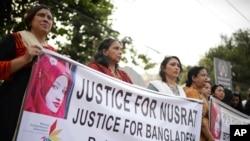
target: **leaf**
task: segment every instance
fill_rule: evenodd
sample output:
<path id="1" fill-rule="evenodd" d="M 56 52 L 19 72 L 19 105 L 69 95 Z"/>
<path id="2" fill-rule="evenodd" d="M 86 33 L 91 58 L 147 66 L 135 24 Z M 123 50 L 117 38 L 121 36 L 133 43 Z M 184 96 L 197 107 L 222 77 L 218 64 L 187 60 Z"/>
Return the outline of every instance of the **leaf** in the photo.
<path id="1" fill-rule="evenodd" d="M 54 136 L 49 138 L 51 139 L 49 140 L 54 141 L 58 141 L 62 140 L 58 137 Z"/>
<path id="2" fill-rule="evenodd" d="M 49 137 L 56 136 L 63 130 L 61 129 L 57 130 L 56 130 L 49 135 L 51 136 Z"/>
<path id="3" fill-rule="evenodd" d="M 53 132 L 56 127 L 57 121 L 57 119 L 51 126 L 50 128 L 49 135 Z"/>

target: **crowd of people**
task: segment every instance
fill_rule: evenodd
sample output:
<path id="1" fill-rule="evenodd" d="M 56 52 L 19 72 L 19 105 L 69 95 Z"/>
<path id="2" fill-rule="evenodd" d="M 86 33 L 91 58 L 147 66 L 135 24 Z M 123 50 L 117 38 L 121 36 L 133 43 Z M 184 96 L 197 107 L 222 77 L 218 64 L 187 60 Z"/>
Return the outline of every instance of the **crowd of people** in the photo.
<path id="1" fill-rule="evenodd" d="M 50 115 L 63 118 L 63 112 L 60 107 L 65 101 L 65 94 L 67 94 L 68 88 L 72 82 L 69 69 L 59 61 L 48 56 L 38 57 L 42 55 L 42 47 L 56 52 L 56 49 L 47 43 L 47 36 L 51 31 L 53 24 L 53 17 L 50 9 L 45 5 L 40 4 L 28 9 L 24 17 L 24 23 L 27 25 L 25 30 L 13 33 L 6 36 L 0 43 L 0 79 L 4 81 L 0 88 L 0 109 L 3 114 L 0 117 L 0 126 L 2 134 L 1 139 L 7 141 L 11 141 L 17 126 L 18 119 L 22 105 L 23 98 L 29 81 L 36 85 L 31 87 L 27 92 L 31 95 L 24 108 L 28 111 L 36 111 L 43 112 Z M 200 141 L 214 141 L 214 137 L 209 128 L 209 113 L 208 99 L 212 96 L 219 100 L 224 102 L 241 112 L 250 115 L 250 88 L 248 98 L 245 103 L 242 103 L 241 95 L 225 89 L 223 85 L 219 84 L 212 85 L 207 74 L 206 68 L 202 66 L 194 66 L 188 71 L 185 89 L 178 84 L 180 74 L 182 71 L 182 65 L 180 59 L 176 56 L 166 56 L 161 63 L 159 71 L 160 80 L 151 80 L 146 88 L 156 91 L 172 95 L 197 99 L 204 101 L 203 105 L 201 131 Z M 132 80 L 128 74 L 119 68 L 119 63 L 122 56 L 122 44 L 119 40 L 108 38 L 103 41 L 99 46 L 97 51 L 92 60 L 87 66 L 100 72 L 125 82 L 133 84 Z M 38 65 L 48 70 L 41 73 L 39 70 L 35 71 L 37 75 L 35 78 L 30 80 L 30 76 L 33 65 Z M 50 73 L 56 73 L 56 77 L 52 77 L 45 76 Z M 41 59 L 39 64 L 35 64 L 34 59 Z M 57 70 L 54 66 L 59 66 L 62 70 Z M 39 87 L 38 90 L 33 90 L 34 87 Z M 30 105 L 36 105 L 35 107 Z"/>

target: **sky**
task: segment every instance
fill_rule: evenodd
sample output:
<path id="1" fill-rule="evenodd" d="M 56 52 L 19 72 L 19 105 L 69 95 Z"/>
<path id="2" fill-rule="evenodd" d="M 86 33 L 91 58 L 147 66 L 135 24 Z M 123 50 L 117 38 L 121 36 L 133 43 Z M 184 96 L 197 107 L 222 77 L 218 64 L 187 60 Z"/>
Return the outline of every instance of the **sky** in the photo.
<path id="1" fill-rule="evenodd" d="M 134 41 L 136 50 L 140 53 L 144 53 L 150 56 L 155 62 L 160 63 L 163 59 L 165 55 L 174 55 L 179 57 L 183 65 L 198 65 L 198 61 L 208 52 L 211 47 L 215 47 L 221 43 L 221 34 L 230 36 L 239 29 L 250 29 L 250 0 L 112 0 L 116 8 L 115 11 L 111 17 L 113 21 L 112 29 L 119 31 L 122 37 L 125 36 L 130 36 Z"/>

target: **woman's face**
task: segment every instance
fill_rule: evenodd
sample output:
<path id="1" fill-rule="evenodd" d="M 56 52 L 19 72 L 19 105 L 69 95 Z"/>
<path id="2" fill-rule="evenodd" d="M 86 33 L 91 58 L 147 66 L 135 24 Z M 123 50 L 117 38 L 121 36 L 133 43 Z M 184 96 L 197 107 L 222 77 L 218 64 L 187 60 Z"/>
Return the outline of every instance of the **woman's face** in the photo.
<path id="1" fill-rule="evenodd" d="M 107 50 L 105 49 L 103 50 L 103 54 L 109 58 L 109 62 L 115 64 L 116 64 L 120 61 L 122 54 L 122 46 L 118 41 L 114 41 L 111 45 Z"/>
<path id="2" fill-rule="evenodd" d="M 239 97 L 238 96 L 234 96 L 233 95 L 232 100 L 231 102 L 233 107 L 237 107 L 239 103 Z"/>
<path id="3" fill-rule="evenodd" d="M 220 100 L 223 100 L 225 96 L 224 89 L 223 87 L 219 86 L 215 89 L 214 96 L 214 97 Z"/>
<path id="4" fill-rule="evenodd" d="M 165 72 L 166 76 L 171 78 L 175 79 L 179 76 L 180 72 L 180 64 L 177 59 L 173 58 L 171 58 L 166 65 L 164 70 L 163 71 Z"/>
<path id="5" fill-rule="evenodd" d="M 45 101 L 48 108 L 54 113 L 56 113 L 60 107 L 63 101 L 66 90 L 67 92 L 68 81 L 67 77 L 63 75 L 60 75 L 55 81 L 49 90 L 46 96 L 45 97 Z"/>
<path id="6" fill-rule="evenodd" d="M 205 97 L 209 97 L 211 93 L 211 87 L 210 83 L 206 82 L 205 86 L 203 87 L 201 91 L 203 95 L 204 93 Z"/>
<path id="7" fill-rule="evenodd" d="M 200 90 L 206 85 L 208 77 L 207 78 L 207 73 L 206 69 L 202 69 L 202 71 L 201 69 L 197 76 L 193 76 L 192 80 L 193 78 L 193 83 L 195 84 L 197 88 L 200 88 Z"/>
<path id="8" fill-rule="evenodd" d="M 32 33 L 36 33 L 42 35 L 46 35 L 51 31 L 53 23 L 53 19 L 52 15 L 50 11 L 46 9 L 42 9 L 38 11 L 33 18 L 33 19 L 31 23 L 31 31 Z"/>

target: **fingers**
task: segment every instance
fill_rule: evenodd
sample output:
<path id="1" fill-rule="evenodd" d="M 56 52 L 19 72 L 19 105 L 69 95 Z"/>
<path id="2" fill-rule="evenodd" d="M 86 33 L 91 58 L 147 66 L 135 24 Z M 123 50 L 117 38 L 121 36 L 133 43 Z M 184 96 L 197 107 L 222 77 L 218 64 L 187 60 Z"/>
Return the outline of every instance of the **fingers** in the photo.
<path id="1" fill-rule="evenodd" d="M 36 46 L 31 46 L 27 48 L 26 47 L 26 51 L 25 56 L 24 56 L 27 61 L 27 62 L 31 62 L 33 59 L 33 57 L 38 56 L 42 54 L 42 51 L 40 47 Z"/>
<path id="2" fill-rule="evenodd" d="M 27 47 L 29 55 L 34 56 L 41 55 L 42 53 L 42 51 L 40 47 L 36 46 L 30 46 L 28 49 Z"/>

